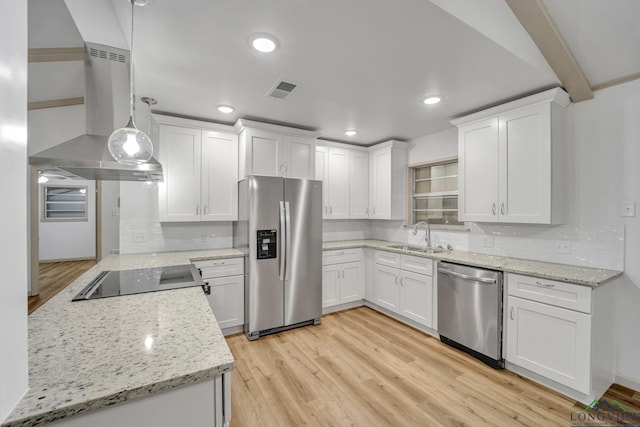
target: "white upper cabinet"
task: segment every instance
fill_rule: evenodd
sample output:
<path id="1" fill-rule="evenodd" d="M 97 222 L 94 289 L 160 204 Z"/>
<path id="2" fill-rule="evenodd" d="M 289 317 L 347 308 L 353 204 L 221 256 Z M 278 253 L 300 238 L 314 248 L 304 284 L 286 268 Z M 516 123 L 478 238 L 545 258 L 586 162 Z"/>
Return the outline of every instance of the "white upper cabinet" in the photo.
<path id="1" fill-rule="evenodd" d="M 564 168 L 566 136 L 565 131 L 565 109 L 570 102 L 568 95 L 561 89 L 554 89 L 452 121 L 458 128 L 459 140 L 459 220 L 464 221 L 547 224 L 562 223 L 565 214 L 563 190 L 565 189 Z"/>
<path id="2" fill-rule="evenodd" d="M 238 179 L 241 180 L 250 175 L 276 176 L 292 178 L 315 179 L 315 141 L 317 134 L 308 131 L 246 120 L 238 120 L 235 126 L 239 133 L 239 156 Z"/>
<path id="3" fill-rule="evenodd" d="M 163 222 L 224 221 L 237 220 L 237 188 L 238 140 L 233 128 L 198 121 L 160 116 L 156 116 L 159 126 L 159 160 L 163 167 L 165 181 L 159 184 L 159 219 Z"/>
<path id="4" fill-rule="evenodd" d="M 392 140 L 369 148 L 369 219 L 405 219 L 406 192 L 405 194 L 407 160 L 408 156 L 406 143 Z"/>
<path id="5" fill-rule="evenodd" d="M 210 131 L 202 131 L 202 137 L 201 186 L 202 220 L 209 221 L 231 221 L 237 219 L 237 196 L 238 187 L 237 183 L 238 145 L 238 139 L 236 134 L 232 134 Z"/>
<path id="6" fill-rule="evenodd" d="M 316 147 L 316 164 L 315 179 L 323 181 L 323 219 L 368 218 L 368 201 L 369 181 L 368 169 L 369 157 L 366 149 L 353 147 L 346 144 L 330 143 L 330 145 Z"/>
<path id="7" fill-rule="evenodd" d="M 368 218 L 369 214 L 369 157 L 367 152 L 349 151 L 349 218 Z"/>
<path id="8" fill-rule="evenodd" d="M 327 203 L 328 211 L 328 218 L 335 219 L 344 219 L 349 218 L 349 153 L 347 150 L 330 147 L 328 150 L 328 172 L 326 178 L 328 185 Z"/>

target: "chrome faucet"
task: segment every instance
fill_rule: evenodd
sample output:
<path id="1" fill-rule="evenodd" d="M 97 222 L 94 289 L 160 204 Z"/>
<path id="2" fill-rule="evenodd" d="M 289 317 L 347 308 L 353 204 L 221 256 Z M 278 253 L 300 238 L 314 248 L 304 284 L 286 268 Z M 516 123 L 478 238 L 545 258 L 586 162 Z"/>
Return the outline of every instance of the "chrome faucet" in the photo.
<path id="1" fill-rule="evenodd" d="M 417 235 L 418 231 L 418 226 L 420 225 L 424 225 L 426 226 L 425 235 L 425 241 L 427 245 L 427 251 L 432 250 L 430 234 L 430 224 L 424 221 L 421 221 L 415 224 L 414 225 L 413 235 Z"/>

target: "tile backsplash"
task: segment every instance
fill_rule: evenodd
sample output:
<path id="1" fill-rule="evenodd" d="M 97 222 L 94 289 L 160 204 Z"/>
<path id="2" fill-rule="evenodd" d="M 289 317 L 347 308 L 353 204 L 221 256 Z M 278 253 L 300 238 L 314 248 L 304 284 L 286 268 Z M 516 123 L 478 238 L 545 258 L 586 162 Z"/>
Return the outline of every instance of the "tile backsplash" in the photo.
<path id="1" fill-rule="evenodd" d="M 488 254 L 599 268 L 618 270 L 624 270 L 624 226 L 559 225 L 555 226 L 470 223 L 470 231 L 432 230 L 432 242 L 433 246 L 451 244 L 455 249 Z M 426 245 L 424 239 L 425 231 L 421 228 L 416 236 L 413 235 L 413 228 L 405 228 L 402 221 L 370 221 L 370 238 L 396 241 L 419 245 Z"/>
<path id="2" fill-rule="evenodd" d="M 624 270 L 624 226 L 559 225 L 555 226 L 470 223 L 470 229 L 466 231 L 432 230 L 431 237 L 433 246 L 450 244 L 455 249 L 496 255 L 599 268 Z M 120 226 L 120 253 L 134 253 L 227 248 L 233 247 L 233 222 L 209 223 L 163 223 L 152 221 L 121 221 Z M 324 220 L 323 225 L 323 241 L 367 239 L 377 239 L 401 242 L 424 246 L 425 229 L 420 229 L 417 235 L 413 236 L 413 227 L 405 228 L 402 221 L 370 220 Z"/>

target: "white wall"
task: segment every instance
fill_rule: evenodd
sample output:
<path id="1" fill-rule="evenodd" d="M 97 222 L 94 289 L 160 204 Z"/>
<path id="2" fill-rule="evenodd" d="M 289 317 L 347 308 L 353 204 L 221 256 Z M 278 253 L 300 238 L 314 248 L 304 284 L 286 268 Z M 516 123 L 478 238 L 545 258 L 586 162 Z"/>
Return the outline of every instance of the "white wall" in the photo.
<path id="1" fill-rule="evenodd" d="M 0 422 L 5 419 L 27 389 L 27 217 L 27 114 L 27 1 L 2 2 L 0 6 L 0 90 L 0 166 L 7 179 L 0 180 L 0 192 L 3 196 L 3 207 L 0 211 L 0 263 L 0 345 Z"/>
<path id="2" fill-rule="evenodd" d="M 625 273 L 619 290 L 617 303 L 618 363 L 619 382 L 632 381 L 628 384 L 640 391 L 640 333 L 638 329 L 640 320 L 640 211 L 633 217 L 621 217 L 621 201 L 640 202 L 640 169 L 638 165 L 640 158 L 640 79 L 632 82 L 596 92 L 594 99 L 575 105 L 576 165 L 576 214 L 580 223 L 612 223 L 623 224 L 625 228 Z"/>
<path id="3" fill-rule="evenodd" d="M 60 180 L 51 179 L 45 184 L 40 184 L 39 209 L 39 256 L 41 262 L 80 259 L 92 259 L 96 257 L 96 204 L 95 181 L 83 180 L 72 180 L 68 179 Z M 82 186 L 87 186 L 87 221 L 42 221 L 43 190 L 45 185 Z"/>
<path id="4" fill-rule="evenodd" d="M 116 181 L 103 181 L 101 191 L 101 209 L 102 213 L 101 236 L 101 259 L 111 254 L 119 253 L 119 210 L 120 182 Z"/>

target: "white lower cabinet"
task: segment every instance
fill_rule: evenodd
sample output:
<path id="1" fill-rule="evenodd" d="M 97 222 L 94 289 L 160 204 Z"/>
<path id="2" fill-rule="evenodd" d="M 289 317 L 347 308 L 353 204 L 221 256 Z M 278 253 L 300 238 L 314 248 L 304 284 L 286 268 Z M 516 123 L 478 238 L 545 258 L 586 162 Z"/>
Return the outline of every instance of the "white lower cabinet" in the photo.
<path id="1" fill-rule="evenodd" d="M 362 249 L 348 249 L 350 250 L 328 251 L 323 254 L 323 280 L 322 307 L 325 308 L 348 303 L 359 301 L 364 298 L 364 277 L 362 254 Z"/>
<path id="2" fill-rule="evenodd" d="M 614 344 L 613 339 L 614 299 L 613 286 L 603 284 L 597 288 L 508 273 L 506 279 L 508 297 L 505 313 L 505 343 L 507 368 L 571 396 L 585 403 L 600 398 L 614 380 Z"/>
<path id="3" fill-rule="evenodd" d="M 232 258 L 228 259 L 223 259 L 199 261 L 192 262 L 200 271 L 203 281 L 210 286 L 210 293 L 207 297 L 213 313 L 220 327 L 225 335 L 236 332 L 237 327 L 241 327 L 244 323 L 244 262 L 242 258 Z"/>
<path id="4" fill-rule="evenodd" d="M 509 295 L 508 302 L 509 311 L 508 315 L 509 323 L 507 341 L 507 360 L 541 375 L 587 394 L 590 387 L 590 357 L 591 315 L 577 312 L 515 297 Z"/>
<path id="5" fill-rule="evenodd" d="M 433 278 L 431 274 L 420 274 L 427 272 L 431 273 L 433 269 L 433 261 L 427 258 L 377 251 L 374 278 L 374 303 L 384 308 L 427 327 L 432 327 L 433 321 Z M 401 267 L 392 267 L 396 265 Z"/>

